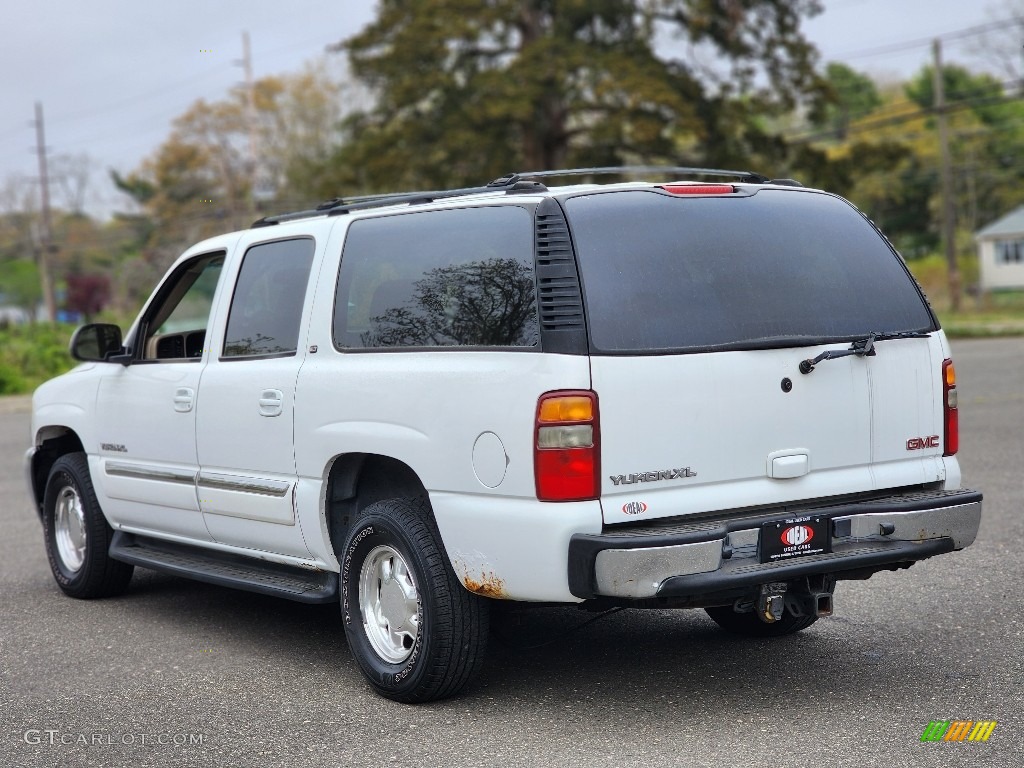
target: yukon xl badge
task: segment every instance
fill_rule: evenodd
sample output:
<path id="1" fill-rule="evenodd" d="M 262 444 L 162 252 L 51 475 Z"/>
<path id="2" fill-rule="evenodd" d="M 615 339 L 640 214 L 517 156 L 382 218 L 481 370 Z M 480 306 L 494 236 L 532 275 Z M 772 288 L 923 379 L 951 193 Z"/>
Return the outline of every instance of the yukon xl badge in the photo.
<path id="1" fill-rule="evenodd" d="M 627 484 L 632 484 L 640 482 L 654 482 L 664 480 L 671 480 L 675 479 L 696 477 L 698 474 L 689 467 L 674 469 L 637 473 L 626 475 L 614 475 L 610 477 L 614 485 Z"/>

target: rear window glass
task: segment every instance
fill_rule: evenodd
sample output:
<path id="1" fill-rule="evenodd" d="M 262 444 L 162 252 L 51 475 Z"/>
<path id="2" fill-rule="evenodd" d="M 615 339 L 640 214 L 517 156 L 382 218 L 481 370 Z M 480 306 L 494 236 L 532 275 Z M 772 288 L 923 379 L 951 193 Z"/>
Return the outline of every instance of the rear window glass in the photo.
<path id="1" fill-rule="evenodd" d="M 354 221 L 347 235 L 339 274 L 334 321 L 334 343 L 340 348 L 444 347 L 460 346 L 529 347 L 537 345 L 539 337 L 534 269 L 532 216 L 525 208 L 505 206 L 429 211 Z"/>
<path id="2" fill-rule="evenodd" d="M 569 198 L 566 208 L 579 259 L 592 343 L 596 351 L 621 352 L 771 345 L 772 340 L 799 345 L 882 332 L 935 330 L 932 315 L 902 264 L 870 224 L 852 206 L 830 195 L 779 190 L 762 190 L 751 196 L 707 197 L 676 197 L 648 191 L 624 191 Z"/>

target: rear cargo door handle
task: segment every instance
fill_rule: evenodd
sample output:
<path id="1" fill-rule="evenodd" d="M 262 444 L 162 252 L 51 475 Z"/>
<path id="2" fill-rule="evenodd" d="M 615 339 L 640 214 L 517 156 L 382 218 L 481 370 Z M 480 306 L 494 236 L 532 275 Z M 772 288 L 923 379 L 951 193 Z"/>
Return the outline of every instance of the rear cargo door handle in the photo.
<path id="1" fill-rule="evenodd" d="M 796 449 L 792 450 L 772 452 L 767 458 L 767 476 L 775 479 L 791 479 L 801 477 L 808 474 L 810 469 L 809 451 L 805 449 Z"/>
<path id="2" fill-rule="evenodd" d="M 282 414 L 283 394 L 280 390 L 272 389 L 266 389 L 261 394 L 259 402 L 259 411 L 262 416 L 273 417 Z"/>
<path id="3" fill-rule="evenodd" d="M 179 388 L 175 390 L 174 401 L 174 408 L 176 412 L 187 413 L 192 410 L 194 401 L 194 390 L 190 388 Z"/>

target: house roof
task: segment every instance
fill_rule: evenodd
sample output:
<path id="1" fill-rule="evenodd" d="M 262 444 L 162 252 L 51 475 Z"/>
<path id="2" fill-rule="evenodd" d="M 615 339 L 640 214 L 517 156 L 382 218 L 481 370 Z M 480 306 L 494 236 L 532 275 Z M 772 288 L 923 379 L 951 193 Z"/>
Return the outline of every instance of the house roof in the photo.
<path id="1" fill-rule="evenodd" d="M 997 238 L 1008 235 L 1017 235 L 1024 236 L 1024 206 L 1021 206 L 987 225 L 975 233 L 975 238 L 980 239 Z"/>

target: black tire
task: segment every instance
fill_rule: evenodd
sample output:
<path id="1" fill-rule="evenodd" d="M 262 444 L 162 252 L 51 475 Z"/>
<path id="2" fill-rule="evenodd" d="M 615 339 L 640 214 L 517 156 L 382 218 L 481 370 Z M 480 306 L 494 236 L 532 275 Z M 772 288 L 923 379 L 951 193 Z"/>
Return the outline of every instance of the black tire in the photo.
<path id="1" fill-rule="evenodd" d="M 810 626 L 819 618 L 815 615 L 805 616 L 796 616 L 787 610 L 779 620 L 770 624 L 760 620 L 754 611 L 739 613 L 735 612 L 731 606 L 705 608 L 706 613 L 723 629 L 734 634 L 750 637 L 758 637 L 762 638 L 786 636 L 800 631 Z"/>
<path id="2" fill-rule="evenodd" d="M 468 592 L 456 578 L 445 555 L 426 498 L 385 500 L 371 504 L 350 528 L 341 551 L 341 613 L 347 641 L 360 670 L 376 692 L 387 698 L 408 704 L 447 698 L 460 692 L 481 669 L 488 636 L 488 606 L 485 599 Z M 365 598 L 382 609 L 386 603 L 392 612 L 385 622 L 365 616 L 360 597 L 360 588 L 366 589 Z M 380 576 L 376 565 L 397 577 Z M 402 634 L 402 646 L 395 642 L 395 634 Z M 415 625 L 415 639 L 411 637 L 411 625 Z M 408 592 L 411 582 L 415 595 Z M 392 659 L 384 654 L 393 651 Z"/>
<path id="3" fill-rule="evenodd" d="M 69 596 L 80 599 L 102 598 L 123 593 L 129 584 L 134 566 L 110 559 L 108 555 L 112 532 L 99 506 L 92 484 L 85 453 L 74 453 L 59 457 L 49 472 L 43 503 L 43 522 L 45 546 L 51 570 L 60 589 Z M 71 521 L 68 525 L 57 521 L 62 514 Z M 82 546 L 76 547 L 71 543 L 70 535 Z"/>

